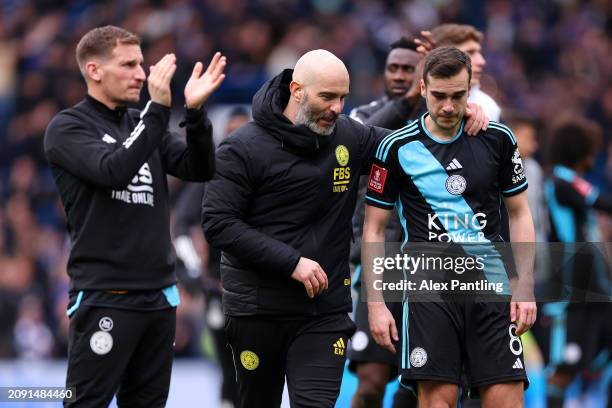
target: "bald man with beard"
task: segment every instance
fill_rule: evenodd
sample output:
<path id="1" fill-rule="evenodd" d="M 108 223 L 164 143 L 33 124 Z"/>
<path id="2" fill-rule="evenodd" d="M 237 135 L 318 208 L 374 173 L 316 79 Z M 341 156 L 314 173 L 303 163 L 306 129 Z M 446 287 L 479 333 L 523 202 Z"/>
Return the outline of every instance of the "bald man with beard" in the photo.
<path id="1" fill-rule="evenodd" d="M 217 174 L 208 186 L 203 203 L 203 229 L 208 242 L 222 251 L 221 274 L 227 338 L 232 350 L 237 374 L 239 407 L 280 407 L 286 377 L 292 407 L 333 407 L 338 396 L 346 357 L 347 343 L 356 327 L 347 315 L 352 309 L 350 288 L 351 278 L 348 261 L 359 176 L 369 172 L 377 142 L 390 131 L 363 125 L 341 113 L 349 90 L 349 74 L 342 61 L 326 50 L 313 50 L 302 56 L 293 70 L 286 69 L 262 87 L 253 98 L 253 121 L 243 126 L 219 146 L 217 153 Z M 476 127 L 483 127 L 485 120 L 479 111 Z"/>

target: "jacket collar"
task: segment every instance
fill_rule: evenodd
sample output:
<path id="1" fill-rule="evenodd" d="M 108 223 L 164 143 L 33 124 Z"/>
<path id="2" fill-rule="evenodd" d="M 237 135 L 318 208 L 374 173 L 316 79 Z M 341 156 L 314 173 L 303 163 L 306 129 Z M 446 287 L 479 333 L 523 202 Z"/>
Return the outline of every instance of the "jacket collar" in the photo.
<path id="1" fill-rule="evenodd" d="M 120 106 L 113 110 L 101 102 L 91 96 L 88 93 L 85 97 L 86 104 L 97 112 L 111 120 L 119 122 L 123 117 L 127 111 L 126 105 Z"/>

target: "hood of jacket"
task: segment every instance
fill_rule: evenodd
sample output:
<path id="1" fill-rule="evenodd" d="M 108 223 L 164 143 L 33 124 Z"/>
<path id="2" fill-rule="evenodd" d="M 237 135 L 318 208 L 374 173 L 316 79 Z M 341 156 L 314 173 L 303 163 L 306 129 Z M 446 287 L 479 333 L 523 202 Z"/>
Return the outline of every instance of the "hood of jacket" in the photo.
<path id="1" fill-rule="evenodd" d="M 277 139 L 284 149 L 290 150 L 295 153 L 306 156 L 315 154 L 328 145 L 333 135 L 320 135 L 312 131 L 306 125 L 295 125 L 285 116 L 283 112 L 289 100 L 290 94 L 289 85 L 292 79 L 293 69 L 285 69 L 281 73 L 264 84 L 255 95 L 252 103 L 253 119 L 260 126 L 266 129 L 268 133 Z"/>

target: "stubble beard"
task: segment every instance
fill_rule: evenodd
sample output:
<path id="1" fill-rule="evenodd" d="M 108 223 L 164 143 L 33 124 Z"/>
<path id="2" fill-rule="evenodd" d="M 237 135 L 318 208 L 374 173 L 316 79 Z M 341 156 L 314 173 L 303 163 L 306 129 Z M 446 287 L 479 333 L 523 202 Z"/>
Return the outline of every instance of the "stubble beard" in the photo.
<path id="1" fill-rule="evenodd" d="M 321 115 L 315 115 L 312 109 L 307 102 L 308 102 L 308 98 L 305 96 L 303 100 L 299 103 L 295 121 L 299 125 L 304 125 L 312 131 L 317 134 L 325 136 L 328 136 L 332 134 L 335 128 L 335 122 L 330 127 L 324 127 L 317 124 L 318 120 L 321 119 Z"/>

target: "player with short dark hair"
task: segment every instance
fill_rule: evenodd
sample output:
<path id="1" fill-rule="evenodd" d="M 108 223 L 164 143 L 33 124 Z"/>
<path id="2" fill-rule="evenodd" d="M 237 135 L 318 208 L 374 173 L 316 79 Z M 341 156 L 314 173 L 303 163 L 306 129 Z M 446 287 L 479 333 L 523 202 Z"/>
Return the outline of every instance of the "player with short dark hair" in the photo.
<path id="1" fill-rule="evenodd" d="M 416 50 L 416 44 L 405 37 L 401 38 L 390 45 L 385 63 L 384 74 L 385 95 L 378 99 L 367 104 L 355 108 L 350 112 L 350 116 L 359 122 L 394 130 L 405 126 L 409 118 L 414 118 L 426 111 L 418 89 L 413 80 L 421 57 Z"/>
<path id="2" fill-rule="evenodd" d="M 464 113 L 470 88 L 471 68 L 470 57 L 456 48 L 442 47 L 429 52 L 425 60 L 420 86 L 429 110 L 418 121 L 391 134 L 379 143 L 368 186 L 363 241 L 367 243 L 385 243 L 384 230 L 396 201 L 405 234 L 405 242 L 453 242 L 469 254 L 469 249 L 461 243 L 474 242 L 490 245 L 501 240 L 502 223 L 499 197 L 503 196 L 510 213 L 510 235 L 513 242 L 534 242 L 533 225 L 527 201 L 527 186 L 514 136 L 506 126 L 493 121 L 477 138 L 463 137 Z M 494 269 L 492 260 L 485 264 L 482 276 L 490 281 L 500 281 L 504 288 L 496 302 L 458 301 L 445 298 L 436 302 L 412 301 L 410 295 L 404 303 L 404 312 L 401 361 L 402 383 L 411 386 L 417 385 L 419 404 L 423 406 L 455 406 L 463 367 L 473 392 L 479 392 L 485 407 L 517 407 L 523 402 L 523 388 L 527 383 L 519 336 L 531 326 L 535 319 L 535 303 L 513 296 L 510 300 L 510 285 L 517 288 L 516 281 L 509 282 L 504 270 Z M 371 297 L 368 303 L 371 332 L 378 343 L 395 351 L 392 340 L 399 338 L 395 321 L 383 302 Z M 530 275 L 533 263 L 532 258 L 517 259 L 519 278 Z M 366 252 L 362 262 L 367 285 L 371 285 L 372 261 Z M 469 222 L 455 222 L 468 218 Z"/>
<path id="3" fill-rule="evenodd" d="M 185 87 L 185 107 L 186 140 L 168 131 L 172 97 L 170 83 L 176 69 L 175 54 L 167 54 L 151 68 L 148 77 L 142 67 L 143 57 L 137 36 L 119 27 L 107 26 L 94 29 L 85 34 L 77 46 L 77 59 L 87 85 L 87 94 L 82 102 L 57 114 L 48 125 L 43 145 L 66 213 L 67 227 L 72 243 L 67 269 L 70 279 L 68 367 L 66 386 L 75 388 L 75 399 L 63 401 L 65 406 L 94 407 L 108 406 L 116 392 L 119 406 L 142 407 L 161 407 L 165 405 L 169 388 L 173 356 L 177 306 L 180 302 L 174 270 L 174 256 L 170 236 L 167 173 L 189 181 L 206 181 L 214 174 L 214 146 L 212 142 L 212 126 L 201 106 L 224 79 L 225 58 L 218 52 L 205 72 L 201 62 L 197 62 Z M 127 108 L 128 103 L 137 103 L 146 79 L 151 99 L 142 111 Z"/>

